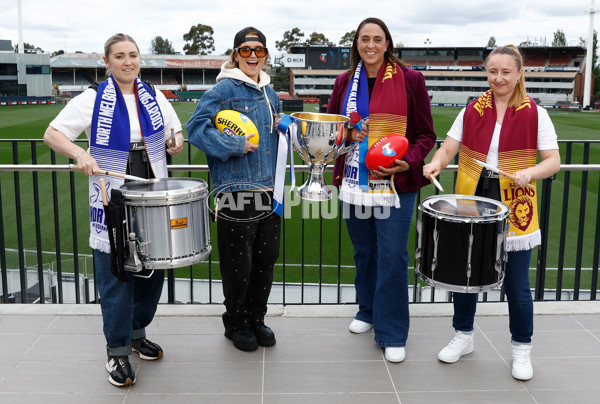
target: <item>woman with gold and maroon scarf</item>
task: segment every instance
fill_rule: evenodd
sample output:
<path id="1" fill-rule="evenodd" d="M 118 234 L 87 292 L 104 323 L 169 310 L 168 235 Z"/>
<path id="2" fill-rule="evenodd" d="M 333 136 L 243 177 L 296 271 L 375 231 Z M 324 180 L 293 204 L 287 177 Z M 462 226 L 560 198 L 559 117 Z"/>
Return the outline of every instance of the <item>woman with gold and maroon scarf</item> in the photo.
<path id="1" fill-rule="evenodd" d="M 536 105 L 533 99 L 526 94 L 523 76 L 523 59 L 517 48 L 512 45 L 495 48 L 486 59 L 486 67 L 490 89 L 462 111 L 456 119 L 443 144 L 423 170 L 423 176 L 437 175 L 460 151 L 456 193 L 486 197 L 501 201 L 510 207 L 511 211 L 509 232 L 505 245 L 508 256 L 504 281 L 509 310 L 509 323 L 513 355 L 512 376 L 520 380 L 530 380 L 533 375 L 530 354 L 533 329 L 533 306 L 528 273 L 533 248 L 541 243 L 537 211 L 537 189 L 531 190 L 525 187 L 531 182 L 535 187 L 535 180 L 549 177 L 560 169 L 560 158 L 555 130 L 546 110 Z M 478 294 L 474 293 L 453 293 L 454 310 L 453 325 L 456 332 L 454 338 L 437 356 L 440 361 L 451 363 L 458 361 L 460 357 L 473 351 L 473 326 Z M 504 176 L 496 176 L 475 163 L 475 158 L 508 173 L 514 173 L 514 181 Z M 542 162 L 536 164 L 538 151 Z"/>
<path id="2" fill-rule="evenodd" d="M 365 122 L 367 129 L 360 131 L 353 129 L 349 141 L 360 141 L 359 146 L 336 160 L 333 183 L 338 187 L 346 225 L 353 245 L 356 270 L 355 283 L 359 309 L 349 328 L 352 333 L 364 333 L 373 328 L 376 343 L 385 349 L 385 358 L 391 362 L 402 362 L 405 358 L 405 348 L 409 326 L 408 291 L 408 267 L 409 257 L 407 244 L 417 191 L 430 182 L 421 176 L 424 160 L 434 145 L 436 138 L 433 127 L 429 97 L 422 74 L 407 67 L 393 55 L 393 40 L 384 22 L 376 18 L 367 18 L 358 26 L 351 50 L 351 69 L 336 79 L 327 112 L 349 116 L 353 112 L 358 112 Z M 393 167 L 370 171 L 365 166 L 365 156 L 368 148 L 381 138 L 391 134 L 403 135 L 408 139 L 409 149 L 402 159 L 397 159 Z"/>

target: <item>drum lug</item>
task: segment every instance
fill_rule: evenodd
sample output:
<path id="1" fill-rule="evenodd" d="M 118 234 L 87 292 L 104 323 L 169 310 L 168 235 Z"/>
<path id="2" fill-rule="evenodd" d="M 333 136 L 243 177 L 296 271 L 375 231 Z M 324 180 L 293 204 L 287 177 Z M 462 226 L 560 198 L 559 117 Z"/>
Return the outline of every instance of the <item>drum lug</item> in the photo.
<path id="1" fill-rule="evenodd" d="M 419 260 L 421 258 L 422 248 L 421 234 L 422 230 L 422 222 L 421 220 L 417 220 L 416 224 L 417 240 L 417 247 L 415 251 L 415 261 Z"/>
<path id="2" fill-rule="evenodd" d="M 142 271 L 143 267 L 142 263 L 138 257 L 137 248 L 138 239 L 135 237 L 135 233 L 131 232 L 133 233 L 129 233 L 129 238 L 128 242 L 129 246 L 129 253 L 124 265 L 125 269 L 130 272 L 138 272 Z"/>
<path id="3" fill-rule="evenodd" d="M 471 280 L 470 279 L 471 277 L 471 273 L 472 265 L 471 267 L 472 249 L 474 239 L 473 230 L 473 228 L 472 230 L 473 225 L 471 225 L 471 235 L 470 233 L 469 238 L 468 245 L 469 243 L 468 250 L 468 255 L 466 269 L 467 279 Z"/>
<path id="4" fill-rule="evenodd" d="M 438 243 L 440 235 L 441 230 L 437 230 L 437 219 L 436 222 L 435 228 L 433 234 L 434 245 L 433 252 L 432 264 L 431 267 L 432 277 L 433 279 L 433 274 L 434 272 L 437 268 L 438 258 L 437 260 L 438 247 Z"/>

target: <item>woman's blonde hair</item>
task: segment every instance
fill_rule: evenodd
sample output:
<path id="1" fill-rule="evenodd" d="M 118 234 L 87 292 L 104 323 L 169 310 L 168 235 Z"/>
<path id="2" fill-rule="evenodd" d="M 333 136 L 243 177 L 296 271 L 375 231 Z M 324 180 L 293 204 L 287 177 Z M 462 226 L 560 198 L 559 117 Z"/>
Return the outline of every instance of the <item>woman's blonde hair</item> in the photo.
<path id="1" fill-rule="evenodd" d="M 523 58 L 520 52 L 516 46 L 509 44 L 511 45 L 501 46 L 496 48 L 486 57 L 486 65 L 490 58 L 495 55 L 508 55 L 514 58 L 518 72 L 522 70 L 524 65 Z M 509 100 L 508 107 L 518 107 L 527 99 L 527 95 L 524 80 L 524 74 L 521 74 L 521 78 L 518 81 Z"/>
<path id="2" fill-rule="evenodd" d="M 137 44 L 134 39 L 130 36 L 126 34 L 121 33 L 117 33 L 108 38 L 104 45 L 104 50 L 105 56 L 108 60 L 113 45 L 120 42 L 127 41 L 132 43 L 135 45 L 139 54 L 139 48 Z M 106 72 L 107 77 L 110 73 L 110 70 L 107 66 Z"/>

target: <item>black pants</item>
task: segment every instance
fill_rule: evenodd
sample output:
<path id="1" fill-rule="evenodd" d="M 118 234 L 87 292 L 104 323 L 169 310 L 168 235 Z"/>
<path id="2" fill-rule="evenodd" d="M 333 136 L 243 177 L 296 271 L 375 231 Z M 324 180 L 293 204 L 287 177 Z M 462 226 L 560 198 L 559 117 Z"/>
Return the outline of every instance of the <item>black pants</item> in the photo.
<path id="1" fill-rule="evenodd" d="M 263 208 L 271 206 L 272 193 L 241 191 L 219 195 L 220 205 L 217 215 L 217 237 L 219 252 L 220 267 L 226 310 L 223 319 L 226 329 L 243 328 L 263 321 L 267 310 L 267 304 L 273 280 L 273 267 L 279 256 L 281 217 Z"/>

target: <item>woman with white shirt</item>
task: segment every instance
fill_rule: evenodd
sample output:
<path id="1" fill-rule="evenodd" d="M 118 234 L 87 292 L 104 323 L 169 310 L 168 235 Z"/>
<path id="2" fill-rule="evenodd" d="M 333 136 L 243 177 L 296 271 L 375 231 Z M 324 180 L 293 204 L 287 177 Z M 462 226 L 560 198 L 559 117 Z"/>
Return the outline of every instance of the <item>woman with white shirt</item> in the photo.
<path id="1" fill-rule="evenodd" d="M 173 108 L 160 91 L 155 94 L 153 88 L 139 80 L 140 64 L 139 47 L 129 35 L 115 34 L 106 41 L 104 59 L 107 69 L 107 80 L 91 87 L 70 101 L 50 124 L 44 135 L 44 142 L 56 152 L 77 161 L 76 167 L 89 178 L 90 224 L 90 245 L 93 249 L 96 275 L 103 318 L 103 329 L 106 339 L 108 360 L 106 364 L 110 383 L 116 386 L 130 386 L 137 380 L 127 357 L 134 350 L 144 360 L 158 360 L 163 354 L 162 347 L 146 339 L 145 328 L 153 319 L 164 282 L 164 270 L 155 270 L 152 276 L 144 278 L 127 275 L 127 281 L 123 282 L 111 273 L 111 257 L 106 224 L 103 215 L 93 213 L 103 211 L 102 198 L 98 198 L 100 187 L 101 172 L 108 171 L 148 178 L 159 178 L 168 177 L 165 151 L 174 156 L 182 151 L 183 141 L 180 122 Z M 107 193 L 112 189 L 118 189 L 123 182 L 120 178 L 105 177 Z M 87 151 L 73 142 L 84 131 L 90 143 Z M 171 128 L 176 132 L 174 142 L 170 137 Z"/>
<path id="2" fill-rule="evenodd" d="M 541 243 L 537 211 L 537 186 L 534 191 L 525 187 L 531 183 L 535 186 L 535 180 L 549 177 L 560 169 L 560 158 L 555 130 L 546 110 L 536 105 L 533 99 L 526 94 L 523 76 L 523 59 L 517 48 L 512 45 L 495 48 L 486 59 L 486 68 L 490 89 L 460 112 L 440 149 L 434 155 L 431 162 L 423 167 L 423 174 L 427 179 L 431 174 L 437 176 L 452 160 L 460 150 L 456 193 L 490 198 L 501 201 L 511 208 L 510 227 L 505 245 L 508 256 L 504 280 L 504 288 L 507 296 L 513 357 L 512 374 L 515 379 L 528 380 L 534 376 L 530 358 L 531 340 L 533 333 L 533 303 L 530 289 L 528 272 L 533 248 Z M 437 354 L 440 361 L 451 363 L 458 361 L 460 357 L 473 351 L 473 326 L 478 293 L 453 293 L 454 314 L 453 323 L 456 332 L 452 341 Z M 496 174 L 475 163 L 475 158 L 514 175 L 514 180 Z M 538 152 L 541 160 L 537 163 Z M 521 209 L 525 204 L 528 209 Z"/>

